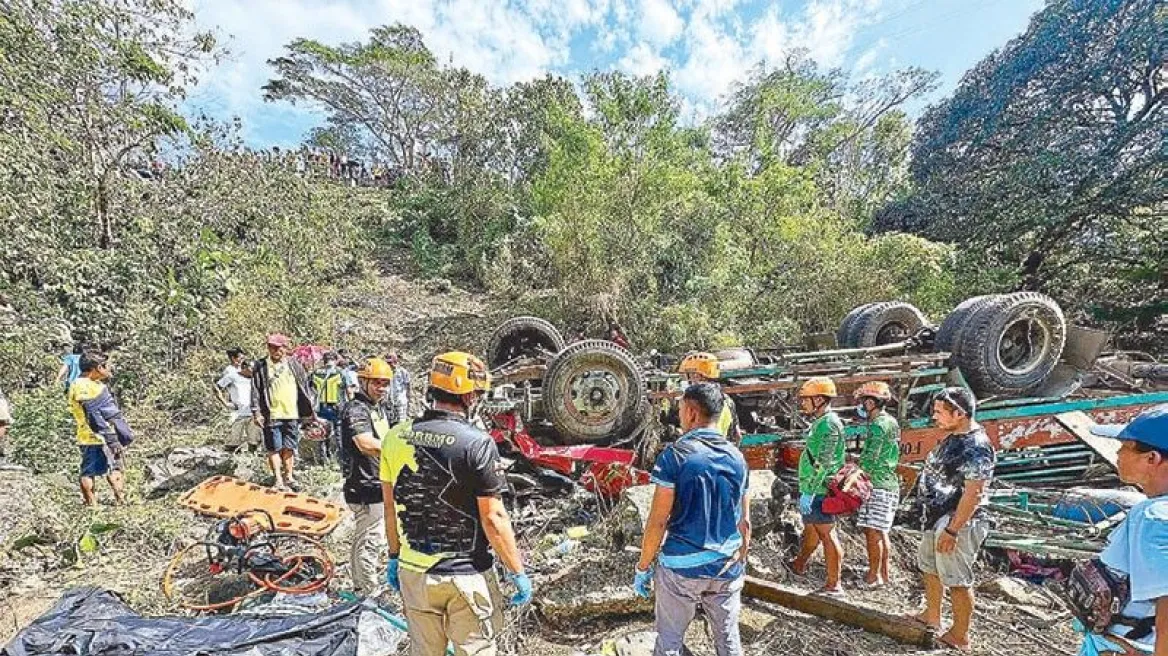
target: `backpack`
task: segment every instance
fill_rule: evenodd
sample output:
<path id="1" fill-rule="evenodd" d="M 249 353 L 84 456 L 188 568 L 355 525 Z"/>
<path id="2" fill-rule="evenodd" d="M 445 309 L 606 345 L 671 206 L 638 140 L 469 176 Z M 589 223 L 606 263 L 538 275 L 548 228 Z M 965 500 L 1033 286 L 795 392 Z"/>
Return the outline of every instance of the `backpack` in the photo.
<path id="1" fill-rule="evenodd" d="M 1155 618 L 1131 619 L 1120 614 L 1130 600 L 1130 582 L 1128 576 L 1109 567 L 1097 558 L 1077 565 L 1072 571 L 1066 584 L 1065 595 L 1071 612 L 1090 633 L 1104 634 L 1109 626 L 1118 624 L 1133 627 L 1126 637 L 1133 640 L 1138 640 L 1150 634 L 1154 627 Z"/>
<path id="2" fill-rule="evenodd" d="M 871 496 L 873 487 L 868 474 L 853 463 L 847 463 L 827 482 L 827 494 L 822 504 L 822 513 L 830 515 L 846 515 L 857 511 Z"/>

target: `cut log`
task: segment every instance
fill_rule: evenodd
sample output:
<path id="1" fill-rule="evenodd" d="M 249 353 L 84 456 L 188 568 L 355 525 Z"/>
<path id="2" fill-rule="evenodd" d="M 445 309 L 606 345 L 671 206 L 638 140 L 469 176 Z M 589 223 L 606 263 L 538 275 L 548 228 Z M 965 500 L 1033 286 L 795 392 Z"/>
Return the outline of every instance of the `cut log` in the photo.
<path id="1" fill-rule="evenodd" d="M 933 648 L 936 635 L 933 630 L 913 620 L 853 604 L 847 601 L 820 595 L 814 595 L 753 577 L 746 577 L 743 595 L 835 621 L 889 637 L 901 643 Z"/>

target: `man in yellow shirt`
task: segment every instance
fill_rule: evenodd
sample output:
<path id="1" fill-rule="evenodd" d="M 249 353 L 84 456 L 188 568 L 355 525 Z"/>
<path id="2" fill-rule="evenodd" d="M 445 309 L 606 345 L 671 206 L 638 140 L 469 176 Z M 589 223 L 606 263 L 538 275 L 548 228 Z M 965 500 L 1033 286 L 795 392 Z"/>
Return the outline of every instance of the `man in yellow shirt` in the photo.
<path id="1" fill-rule="evenodd" d="M 256 361 L 253 367 L 251 404 L 253 421 L 263 429 L 265 447 L 268 454 L 268 463 L 274 475 L 274 486 L 278 489 L 290 488 L 299 491 L 293 472 L 300 439 L 300 424 L 306 421 L 315 420 L 314 401 L 307 374 L 298 361 L 288 355 L 290 340 L 284 335 L 276 333 L 267 337 L 268 357 Z"/>
<path id="2" fill-rule="evenodd" d="M 111 369 L 106 356 L 97 352 L 86 352 L 79 359 L 80 375 L 70 386 L 68 394 L 69 407 L 76 425 L 76 437 L 81 453 L 80 487 L 83 501 L 88 506 L 95 506 L 94 479 L 101 476 L 107 476 L 118 504 L 124 503 L 123 448 L 134 438 L 104 381 L 110 377 Z"/>

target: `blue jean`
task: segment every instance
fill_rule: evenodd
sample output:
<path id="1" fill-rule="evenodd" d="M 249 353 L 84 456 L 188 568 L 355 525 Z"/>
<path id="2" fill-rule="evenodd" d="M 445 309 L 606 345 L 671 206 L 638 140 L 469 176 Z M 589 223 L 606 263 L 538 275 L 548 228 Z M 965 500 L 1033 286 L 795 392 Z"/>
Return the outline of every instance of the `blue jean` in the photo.
<path id="1" fill-rule="evenodd" d="M 685 634 L 696 613 L 697 607 L 701 605 L 714 636 L 716 656 L 742 656 L 739 620 L 744 576 L 733 579 L 691 578 L 682 576 L 663 566 L 658 566 L 654 578 L 655 607 L 657 638 L 654 649 L 654 656 L 679 656 L 687 651 L 684 645 Z"/>

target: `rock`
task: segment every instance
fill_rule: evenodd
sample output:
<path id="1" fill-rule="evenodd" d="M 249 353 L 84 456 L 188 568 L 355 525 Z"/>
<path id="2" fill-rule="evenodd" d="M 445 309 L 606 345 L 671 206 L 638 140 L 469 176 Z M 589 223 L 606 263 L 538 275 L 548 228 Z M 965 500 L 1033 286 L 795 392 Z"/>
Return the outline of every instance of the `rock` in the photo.
<path id="1" fill-rule="evenodd" d="M 1003 599 L 1014 604 L 1041 607 L 1050 607 L 1052 599 L 1048 593 L 1041 587 L 1018 578 L 1003 576 L 980 584 L 976 590 L 981 593 Z"/>
<path id="2" fill-rule="evenodd" d="M 3 502 L 0 506 L 0 547 L 8 547 L 10 542 L 32 534 L 41 535 L 42 523 L 36 501 L 45 497 L 47 492 L 31 471 L 6 470 L 0 473 L 0 490 L 3 490 Z"/>
<path id="3" fill-rule="evenodd" d="M 191 448 L 181 447 L 173 450 L 164 457 L 148 463 L 146 468 L 149 485 L 146 494 L 147 498 L 157 498 L 173 491 L 186 490 L 213 476 L 220 475 L 235 476 L 238 467 L 234 459 L 228 454 L 210 447 L 199 447 Z"/>
<path id="4" fill-rule="evenodd" d="M 564 626 L 597 619 L 652 613 L 655 607 L 652 599 L 644 599 L 634 593 L 631 585 L 638 554 L 622 552 L 606 556 L 602 559 L 586 560 L 578 563 L 560 573 L 555 579 L 536 588 L 540 596 L 536 599 L 536 604 L 548 622 Z"/>
<path id="5" fill-rule="evenodd" d="M 641 485 L 627 488 L 622 494 L 617 506 L 610 518 L 611 526 L 609 533 L 610 541 L 614 549 L 622 549 L 626 546 L 635 546 L 639 547 L 644 526 L 647 520 L 654 491 L 654 485 Z"/>
<path id="6" fill-rule="evenodd" d="M 774 499 L 774 488 L 777 478 L 774 472 L 767 470 L 749 471 L 748 492 L 753 537 L 758 538 L 766 535 L 774 529 L 780 516 L 785 499 Z"/>
<path id="7" fill-rule="evenodd" d="M 614 645 L 614 649 L 617 656 L 652 656 L 657 635 L 656 631 L 642 631 L 623 636 L 615 640 Z"/>

